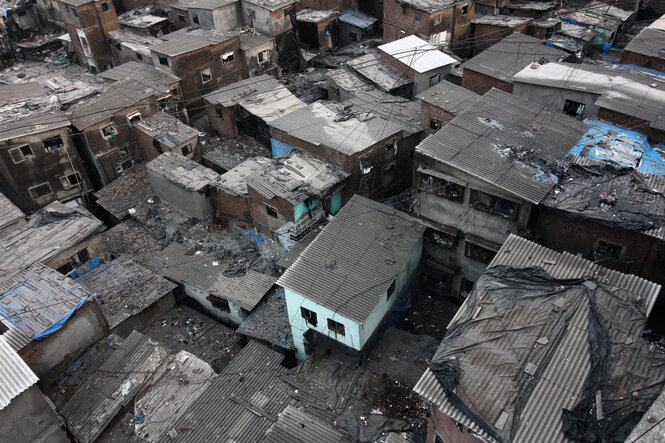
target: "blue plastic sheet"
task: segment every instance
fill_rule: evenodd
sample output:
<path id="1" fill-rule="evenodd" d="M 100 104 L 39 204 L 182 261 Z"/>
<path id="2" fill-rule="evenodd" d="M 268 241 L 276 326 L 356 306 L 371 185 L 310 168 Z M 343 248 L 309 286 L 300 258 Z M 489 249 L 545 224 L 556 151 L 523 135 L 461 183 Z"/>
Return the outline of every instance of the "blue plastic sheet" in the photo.
<path id="1" fill-rule="evenodd" d="M 70 310 L 66 314 L 43 331 L 36 335 L 32 338 L 36 340 L 41 340 L 47 337 L 62 327 L 66 322 L 74 313 L 77 310 L 86 302 L 90 299 L 91 295 L 87 295 L 89 296 L 84 297 Z"/>
<path id="2" fill-rule="evenodd" d="M 100 266 L 100 261 L 99 257 L 93 257 L 88 264 L 83 272 L 78 272 L 74 271 L 69 274 L 70 278 L 76 279 L 81 276 L 86 274 L 92 270 L 95 269 Z"/>
<path id="3" fill-rule="evenodd" d="M 272 156 L 273 158 L 277 158 L 294 149 L 294 147 L 288 144 L 274 138 L 271 138 L 270 141 L 271 142 Z"/>

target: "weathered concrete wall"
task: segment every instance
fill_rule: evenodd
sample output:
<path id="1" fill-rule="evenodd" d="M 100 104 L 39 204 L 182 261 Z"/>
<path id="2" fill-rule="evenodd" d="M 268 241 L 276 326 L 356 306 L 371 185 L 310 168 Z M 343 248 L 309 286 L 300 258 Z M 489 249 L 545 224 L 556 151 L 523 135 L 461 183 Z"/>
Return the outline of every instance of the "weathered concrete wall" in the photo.
<path id="1" fill-rule="evenodd" d="M 204 309 L 206 314 L 218 321 L 233 328 L 237 328 L 245 319 L 246 315 L 239 306 L 232 302 L 228 302 L 228 311 L 225 307 L 226 303 L 222 300 L 199 288 L 189 284 L 183 284 L 185 294 L 190 297 Z M 224 305 L 222 308 L 220 305 Z"/>
<path id="2" fill-rule="evenodd" d="M 66 433 L 59 428 L 59 422 L 55 412 L 37 386 L 33 385 L 13 399 L 10 404 L 0 411 L 0 435 L 5 443 L 16 442 L 36 442 L 69 443 Z"/>
<path id="3" fill-rule="evenodd" d="M 204 29 L 214 29 L 222 31 L 230 31 L 235 29 L 242 24 L 242 14 L 240 1 L 222 6 L 213 10 L 209 9 L 201 9 L 193 7 L 188 8 L 190 23 L 195 24 L 198 18 L 198 26 Z"/>
<path id="4" fill-rule="evenodd" d="M 40 379 L 41 385 L 48 386 L 54 383 L 57 377 L 95 343 L 109 334 L 107 323 L 96 301 L 89 300 L 71 316 L 63 326 L 45 339 L 40 341 L 34 340 L 20 350 L 19 354 Z"/>
<path id="5" fill-rule="evenodd" d="M 276 69 L 277 55 L 275 48 L 275 41 L 271 40 L 261 45 L 241 51 L 243 59 L 243 76 L 249 78 L 265 74 L 269 74 Z"/>
<path id="6" fill-rule="evenodd" d="M 563 88 L 557 88 L 525 83 L 517 81 L 513 83 L 513 94 L 527 99 L 540 104 L 549 109 L 555 112 L 563 112 L 565 101 L 570 100 L 585 104 L 584 118 L 597 117 L 599 107 L 595 105 L 595 101 L 601 96 L 599 94 L 588 92 L 572 90 Z"/>
<path id="7" fill-rule="evenodd" d="M 175 306 L 175 298 L 172 292 L 170 292 L 153 303 L 138 314 L 133 316 L 129 317 L 110 331 L 110 333 L 118 335 L 125 338 L 134 330 L 141 331 L 146 327 L 163 315 Z"/>
<path id="8" fill-rule="evenodd" d="M 223 107 L 220 105 L 214 105 L 204 99 L 209 124 L 216 133 L 225 138 L 235 138 L 238 134 L 238 130 L 235 121 L 235 105 L 231 107 Z M 218 110 L 220 110 L 221 116 L 218 116 Z"/>
<path id="9" fill-rule="evenodd" d="M 161 199 L 169 203 L 190 216 L 201 219 L 205 218 L 213 213 L 213 209 L 212 200 L 207 190 L 199 192 L 189 191 L 172 182 L 169 181 L 161 175 L 148 169 L 148 173 L 151 185 L 155 194 Z"/>
<path id="10" fill-rule="evenodd" d="M 413 84 L 412 97 L 414 97 L 422 92 L 423 92 L 438 83 L 445 80 L 451 70 L 452 66 L 448 65 L 443 67 L 426 72 L 421 73 L 415 72 L 413 79 L 414 83 Z"/>
<path id="11" fill-rule="evenodd" d="M 249 25 L 257 29 L 263 34 L 274 37 L 292 30 L 292 24 L 289 16 L 284 11 L 292 6 L 291 5 L 281 8 L 275 11 L 270 11 L 269 9 L 247 2 L 243 2 L 242 9 L 244 23 Z"/>
<path id="12" fill-rule="evenodd" d="M 190 17 L 188 10 L 177 6 L 178 5 L 170 5 L 171 10 L 168 14 L 169 19 L 174 23 L 176 30 L 188 27 L 192 25 Z"/>
<path id="13" fill-rule="evenodd" d="M 172 148 L 157 140 L 157 142 L 161 150 L 160 154 L 154 144 L 152 137 L 142 130 L 134 128 L 135 137 L 139 146 L 142 151 L 142 156 L 145 161 L 148 162 L 158 157 L 161 153 L 172 152 L 190 159 L 193 157 L 198 144 L 198 135 Z M 184 154 L 182 149 L 188 145 L 190 145 L 192 152 L 186 155 Z"/>

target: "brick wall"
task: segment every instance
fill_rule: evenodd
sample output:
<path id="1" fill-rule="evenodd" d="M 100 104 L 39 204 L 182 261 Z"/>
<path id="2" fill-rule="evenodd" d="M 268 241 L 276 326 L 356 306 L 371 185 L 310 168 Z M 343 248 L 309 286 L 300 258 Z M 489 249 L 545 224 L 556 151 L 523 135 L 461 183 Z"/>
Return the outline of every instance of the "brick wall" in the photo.
<path id="1" fill-rule="evenodd" d="M 171 8 L 171 12 L 168 13 L 169 18 L 171 19 L 175 26 L 176 30 L 177 30 L 191 26 L 191 23 L 188 11 L 173 5 Z M 181 16 L 184 17 L 184 21 L 181 21 Z"/>
<path id="2" fill-rule="evenodd" d="M 427 443 L 436 443 L 436 433 L 447 443 L 479 443 L 483 440 L 478 439 L 469 433 L 467 428 L 460 424 L 460 428 L 450 417 L 441 412 L 435 404 L 432 404 L 432 413 L 428 425 Z"/>
<path id="3" fill-rule="evenodd" d="M 248 185 L 248 193 L 251 218 L 258 229 L 263 233 L 267 233 L 274 231 L 288 222 L 294 222 L 294 207 L 284 199 L 277 197 L 270 199 L 266 198 Z M 266 203 L 277 210 L 277 218 L 270 216 L 266 209 Z"/>
<path id="4" fill-rule="evenodd" d="M 512 94 L 513 85 L 512 84 L 474 71 L 467 68 L 463 69 L 462 86 L 480 95 L 483 95 L 493 87 Z"/>
<path id="5" fill-rule="evenodd" d="M 298 10 L 306 9 L 325 10 L 335 10 L 341 13 L 358 8 L 358 4 L 357 0 L 300 0 L 297 4 Z"/>
<path id="6" fill-rule="evenodd" d="M 538 27 L 534 26 L 527 26 L 527 30 L 526 30 L 525 34 L 541 40 L 545 40 L 549 36 L 549 32 L 551 28 Z"/>
<path id="7" fill-rule="evenodd" d="M 213 188 L 212 194 L 213 204 L 218 214 L 248 221 L 251 221 L 251 217 L 249 200 L 249 196 L 234 195 L 222 189 L 217 189 Z"/>
<path id="8" fill-rule="evenodd" d="M 457 116 L 442 109 L 424 101 L 421 101 L 421 124 L 426 134 L 434 134 L 437 130 L 430 128 L 430 118 L 440 122 L 442 127 L 444 126 Z"/>
<path id="9" fill-rule="evenodd" d="M 484 24 L 475 24 L 474 37 L 474 53 L 478 53 L 492 46 L 507 36 L 515 32 L 522 32 L 526 30 L 528 24 L 525 24 L 515 28 L 510 28 L 503 26 Z"/>
<path id="10" fill-rule="evenodd" d="M 660 71 L 665 71 L 665 59 L 647 56 L 626 50 L 624 50 L 621 61 L 621 63 L 629 64 L 633 64 L 653 69 Z"/>
<path id="11" fill-rule="evenodd" d="M 235 107 L 223 107 L 220 105 L 214 105 L 206 100 L 204 100 L 208 119 L 210 125 L 215 132 L 221 136 L 227 138 L 234 138 L 239 134 L 235 123 L 234 110 Z M 217 116 L 217 109 L 222 109 L 222 118 Z"/>

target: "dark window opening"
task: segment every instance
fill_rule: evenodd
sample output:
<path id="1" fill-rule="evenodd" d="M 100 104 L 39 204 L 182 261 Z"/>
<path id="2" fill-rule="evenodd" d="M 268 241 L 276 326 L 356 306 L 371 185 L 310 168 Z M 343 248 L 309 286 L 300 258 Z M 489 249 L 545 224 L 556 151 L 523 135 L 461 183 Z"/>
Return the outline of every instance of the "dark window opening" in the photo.
<path id="1" fill-rule="evenodd" d="M 471 259 L 485 264 L 489 264 L 496 254 L 496 251 L 491 250 L 467 241 L 465 249 L 465 256 L 471 258 Z"/>
<path id="2" fill-rule="evenodd" d="M 420 22 L 420 20 L 421 18 L 419 13 L 415 13 L 414 16 L 414 22 Z"/>
<path id="3" fill-rule="evenodd" d="M 114 138 L 116 134 L 115 133 L 115 128 L 111 125 L 107 125 L 101 129 L 103 137 L 107 139 Z"/>
<path id="4" fill-rule="evenodd" d="M 29 145 L 25 145 L 15 148 L 9 150 L 9 153 L 15 163 L 19 163 L 27 158 L 35 156 L 33 152 Z"/>
<path id="5" fill-rule="evenodd" d="M 469 9 L 468 5 L 466 5 L 461 8 L 461 13 L 463 16 L 468 14 L 468 9 Z"/>
<path id="6" fill-rule="evenodd" d="M 349 36 L 350 41 L 356 41 L 358 40 L 357 33 L 355 32 L 351 32 L 350 31 Z"/>
<path id="7" fill-rule="evenodd" d="M 278 218 L 278 214 L 277 209 L 273 207 L 266 204 L 265 205 L 266 209 L 266 213 L 270 216 L 274 218 Z"/>
<path id="8" fill-rule="evenodd" d="M 224 119 L 223 114 L 223 108 L 221 107 L 216 107 L 216 117 L 222 120 Z"/>
<path id="9" fill-rule="evenodd" d="M 229 313 L 230 311 L 230 306 L 228 301 L 224 299 L 211 295 L 209 295 L 206 297 L 213 307 L 221 311 Z"/>
<path id="10" fill-rule="evenodd" d="M 623 249 L 623 246 L 615 244 L 602 240 L 598 240 L 593 252 L 594 254 L 594 260 L 596 261 L 604 259 L 617 259 L 621 257 Z"/>
<path id="11" fill-rule="evenodd" d="M 96 67 L 91 65 L 90 68 L 91 73 L 93 74 L 97 74 L 98 72 L 97 68 Z"/>
<path id="12" fill-rule="evenodd" d="M 68 189 L 79 184 L 80 184 L 81 180 L 80 176 L 77 172 L 61 177 L 60 180 L 64 189 Z"/>
<path id="13" fill-rule="evenodd" d="M 425 191 L 458 203 L 462 203 L 464 200 L 465 187 L 459 184 L 435 177 L 427 175 L 422 175 L 422 179 L 421 190 Z"/>
<path id="14" fill-rule="evenodd" d="M 472 281 L 465 278 L 462 278 L 460 292 L 463 298 L 466 298 L 472 291 L 475 284 L 476 283 Z"/>
<path id="15" fill-rule="evenodd" d="M 78 17 L 79 16 L 78 12 L 76 8 L 70 8 L 71 13 L 74 17 Z"/>
<path id="16" fill-rule="evenodd" d="M 264 62 L 268 60 L 269 58 L 269 50 L 266 50 L 259 53 L 258 52 L 258 56 L 259 62 Z"/>
<path id="17" fill-rule="evenodd" d="M 69 258 L 67 262 L 58 268 L 57 267 L 57 271 L 63 274 L 68 274 L 75 269 L 80 266 L 86 263 L 90 260 L 90 256 L 87 248 L 85 248 L 76 254 Z"/>
<path id="18" fill-rule="evenodd" d="M 52 194 L 52 191 L 50 186 L 49 183 L 45 183 L 38 185 L 29 189 L 29 191 L 33 199 L 37 199 Z"/>
<path id="19" fill-rule="evenodd" d="M 142 61 L 143 59 L 142 55 L 138 53 L 136 53 L 136 56 L 137 60 Z"/>
<path id="20" fill-rule="evenodd" d="M 105 3 L 102 3 L 101 8 L 102 12 L 108 12 L 110 9 L 109 4 L 107 2 L 103 2 Z"/>
<path id="21" fill-rule="evenodd" d="M 432 230 L 428 230 L 425 235 L 425 241 L 430 244 L 433 244 L 446 249 L 453 249 L 455 244 L 455 237 L 449 234 L 437 231 Z"/>
<path id="22" fill-rule="evenodd" d="M 168 59 L 166 55 L 162 54 L 158 54 L 159 63 L 162 65 L 169 66 Z"/>
<path id="23" fill-rule="evenodd" d="M 26 16 L 26 12 L 25 10 L 21 10 L 18 12 L 18 16 L 22 17 L 25 16 Z"/>
<path id="24" fill-rule="evenodd" d="M 311 325 L 315 327 L 317 326 L 318 322 L 316 313 L 303 307 L 301 307 L 301 315 L 303 319 L 305 319 L 306 323 Z"/>
<path id="25" fill-rule="evenodd" d="M 441 122 L 437 120 L 430 118 L 430 122 L 429 125 L 430 129 L 437 131 L 441 129 Z"/>
<path id="26" fill-rule="evenodd" d="M 130 159 L 131 160 L 127 160 L 121 163 L 116 167 L 116 171 L 121 174 L 122 173 L 126 170 L 130 169 L 133 165 L 133 161 Z"/>
<path id="27" fill-rule="evenodd" d="M 120 43 L 117 43 L 115 46 L 116 50 L 118 51 L 122 51 L 122 48 Z"/>
<path id="28" fill-rule="evenodd" d="M 475 190 L 471 190 L 469 205 L 476 209 L 509 219 L 515 219 L 518 211 L 519 206 L 517 203 Z"/>
<path id="29" fill-rule="evenodd" d="M 334 95 L 337 100 L 340 100 L 341 96 L 341 93 L 339 88 L 333 88 Z"/>
<path id="30" fill-rule="evenodd" d="M 178 17 L 178 21 L 182 23 L 186 23 L 186 20 L 184 15 L 179 14 Z"/>
<path id="31" fill-rule="evenodd" d="M 568 115 L 573 116 L 580 120 L 582 119 L 585 111 L 585 106 L 583 103 L 577 102 L 567 99 L 566 99 L 564 104 L 563 113 Z"/>
<path id="32" fill-rule="evenodd" d="M 446 443 L 441 436 L 437 433 L 435 436 L 434 443 Z"/>
<path id="33" fill-rule="evenodd" d="M 182 150 L 182 155 L 186 155 L 184 156 L 191 154 L 193 151 L 191 144 L 188 144 L 180 149 Z"/>
<path id="34" fill-rule="evenodd" d="M 138 112 L 134 113 L 127 116 L 128 120 L 132 125 L 137 123 L 141 121 L 141 114 Z"/>
<path id="35" fill-rule="evenodd" d="M 58 149 L 64 146 L 63 140 L 60 136 L 56 136 L 43 141 L 44 147 L 48 150 L 53 150 Z"/>
<path id="36" fill-rule="evenodd" d="M 200 72 L 201 78 L 202 83 L 204 84 L 212 80 L 211 70 L 210 69 L 206 69 Z"/>
<path id="37" fill-rule="evenodd" d="M 431 87 L 439 83 L 440 83 L 440 73 L 439 75 L 438 73 L 433 76 L 430 77 L 429 86 Z"/>
<path id="38" fill-rule="evenodd" d="M 121 158 L 127 157 L 129 155 L 129 151 L 128 148 L 120 148 L 118 151 L 119 154 Z"/>
<path id="39" fill-rule="evenodd" d="M 391 299 L 390 298 L 393 294 L 396 288 L 396 280 L 393 280 L 387 291 L 387 299 Z"/>
<path id="40" fill-rule="evenodd" d="M 345 329 L 344 325 L 331 319 L 327 319 L 327 321 L 328 329 L 336 334 L 336 335 L 345 336 Z"/>
<path id="41" fill-rule="evenodd" d="M 199 19 L 197 15 L 193 15 L 192 20 L 196 25 L 200 24 Z"/>
<path id="42" fill-rule="evenodd" d="M 222 62 L 223 64 L 227 64 L 233 61 L 234 61 L 234 53 L 232 52 L 224 54 L 221 56 Z"/>
<path id="43" fill-rule="evenodd" d="M 80 40 L 82 45 L 87 48 L 88 47 L 88 43 L 86 38 L 82 37 L 80 37 Z"/>

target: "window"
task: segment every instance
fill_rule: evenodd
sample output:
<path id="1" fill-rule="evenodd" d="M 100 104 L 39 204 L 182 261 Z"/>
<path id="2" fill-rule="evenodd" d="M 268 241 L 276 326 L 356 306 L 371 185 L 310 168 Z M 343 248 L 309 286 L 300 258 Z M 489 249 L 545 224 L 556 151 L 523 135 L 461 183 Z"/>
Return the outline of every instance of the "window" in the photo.
<path id="1" fill-rule="evenodd" d="M 519 206 L 517 203 L 504 199 L 476 190 L 471 190 L 469 205 L 476 209 L 488 212 L 493 215 L 500 216 L 509 219 L 515 219 L 518 211 Z"/>
<path id="2" fill-rule="evenodd" d="M 624 247 L 620 245 L 611 243 L 604 240 L 597 240 L 596 244 L 593 251 L 594 261 L 597 261 L 605 259 L 618 259 L 621 257 Z"/>
<path id="3" fill-rule="evenodd" d="M 221 57 L 222 63 L 225 65 L 233 61 L 234 61 L 234 53 L 232 52 L 228 52 L 230 53 L 223 54 Z"/>
<path id="4" fill-rule="evenodd" d="M 270 216 L 277 219 L 278 215 L 277 209 L 269 205 L 265 204 L 266 208 L 266 213 Z"/>
<path id="5" fill-rule="evenodd" d="M 18 12 L 18 16 L 22 17 L 25 16 L 26 16 L 26 12 L 25 10 L 21 10 Z"/>
<path id="6" fill-rule="evenodd" d="M 141 113 L 139 112 L 135 112 L 130 114 L 129 115 L 128 113 L 127 118 L 130 124 L 135 124 L 141 121 Z"/>
<path id="7" fill-rule="evenodd" d="M 423 174 L 421 184 L 421 190 L 425 191 L 458 203 L 462 203 L 464 200 L 465 187 L 459 184 L 443 179 Z"/>
<path id="8" fill-rule="evenodd" d="M 142 61 L 143 59 L 142 55 L 138 53 L 136 53 L 136 57 L 138 61 Z"/>
<path id="9" fill-rule="evenodd" d="M 86 263 L 90 260 L 90 255 L 86 247 L 71 257 L 70 257 L 66 263 L 57 269 L 57 271 L 63 274 L 69 274 L 73 270 L 78 267 Z"/>
<path id="10" fill-rule="evenodd" d="M 567 99 L 566 99 L 564 104 L 563 113 L 573 116 L 580 120 L 582 119 L 585 111 L 585 104 L 581 103 Z"/>
<path id="11" fill-rule="evenodd" d="M 341 94 L 340 89 L 336 87 L 334 87 L 333 90 L 334 95 L 337 100 L 340 100 Z"/>
<path id="12" fill-rule="evenodd" d="M 122 50 L 121 44 L 119 43 L 118 42 L 115 46 L 116 50 L 121 52 Z"/>
<path id="13" fill-rule="evenodd" d="M 28 189 L 33 199 L 37 199 L 52 194 L 52 191 L 50 186 L 49 183 L 43 183 L 41 184 Z"/>
<path id="14" fill-rule="evenodd" d="M 455 240 L 456 240 L 454 236 L 443 232 L 428 229 L 425 234 L 425 240 L 428 244 L 437 246 L 446 249 L 453 249 L 455 244 Z"/>
<path id="15" fill-rule="evenodd" d="M 440 81 L 440 73 L 439 75 L 438 73 L 431 77 L 430 76 L 429 86 L 431 87 L 439 83 Z"/>
<path id="16" fill-rule="evenodd" d="M 496 254 L 496 251 L 491 250 L 467 241 L 466 240 L 465 256 L 471 258 L 471 259 L 485 264 L 489 264 Z"/>
<path id="17" fill-rule="evenodd" d="M 123 158 L 128 156 L 129 155 L 129 151 L 128 148 L 124 147 L 126 148 L 120 148 L 118 151 L 120 157 Z"/>
<path id="18" fill-rule="evenodd" d="M 351 32 L 350 31 L 349 36 L 350 41 L 356 41 L 358 40 L 357 33 L 355 32 Z"/>
<path id="19" fill-rule="evenodd" d="M 436 24 L 440 24 L 442 20 L 442 14 L 434 16 L 434 23 Z"/>
<path id="20" fill-rule="evenodd" d="M 441 122 L 437 120 L 430 118 L 429 128 L 437 132 L 441 127 Z"/>
<path id="21" fill-rule="evenodd" d="M 221 107 L 216 107 L 216 117 L 222 120 L 224 119 L 223 114 L 223 108 Z"/>
<path id="22" fill-rule="evenodd" d="M 158 54 L 159 63 L 162 65 L 169 66 L 168 57 L 164 54 Z"/>
<path id="23" fill-rule="evenodd" d="M 112 139 L 115 137 L 116 133 L 115 128 L 111 125 L 107 125 L 101 129 L 101 132 L 104 138 L 108 140 L 108 139 Z"/>
<path id="24" fill-rule="evenodd" d="M 198 24 L 196 25 L 200 24 L 199 20 L 198 15 L 193 15 L 192 18 L 193 23 Z"/>
<path id="25" fill-rule="evenodd" d="M 396 155 L 398 150 L 397 139 L 393 139 L 388 142 L 385 145 L 386 152 L 392 150 L 394 155 Z"/>
<path id="26" fill-rule="evenodd" d="M 88 43 L 86 38 L 81 36 L 79 36 L 79 38 L 81 42 L 82 46 L 85 46 L 83 47 L 88 48 Z"/>
<path id="27" fill-rule="evenodd" d="M 182 155 L 186 156 L 187 155 L 191 154 L 193 151 L 191 144 L 187 144 L 187 145 L 181 148 L 182 152 Z"/>
<path id="28" fill-rule="evenodd" d="M 178 21 L 181 23 L 186 23 L 186 19 L 184 15 L 180 14 L 178 16 Z"/>
<path id="29" fill-rule="evenodd" d="M 116 172 L 120 174 L 129 169 L 133 166 L 133 160 L 127 160 L 117 165 L 116 170 Z"/>
<path id="30" fill-rule="evenodd" d="M 70 8 L 71 15 L 75 17 L 79 17 L 77 9 L 72 7 L 73 8 Z"/>
<path id="31" fill-rule="evenodd" d="M 327 319 L 327 321 L 328 329 L 333 332 L 337 335 L 345 336 L 345 329 L 344 325 L 331 319 Z"/>
<path id="32" fill-rule="evenodd" d="M 414 16 L 414 22 L 420 22 L 420 20 L 421 18 L 419 13 L 415 13 Z"/>
<path id="33" fill-rule="evenodd" d="M 105 3 L 102 3 L 101 8 L 102 12 L 108 12 L 110 9 L 109 4 L 107 2 L 103 2 Z"/>
<path id="34" fill-rule="evenodd" d="M 202 83 L 204 84 L 212 80 L 211 70 L 209 68 L 200 72 L 201 78 Z"/>
<path id="35" fill-rule="evenodd" d="M 265 50 L 263 51 L 258 53 L 258 59 L 261 63 L 269 60 L 270 55 L 269 54 L 269 50 Z"/>
<path id="36" fill-rule="evenodd" d="M 435 433 L 435 436 L 434 443 L 446 443 L 444 439 L 437 433 Z"/>
<path id="37" fill-rule="evenodd" d="M 43 141 L 44 146 L 47 151 L 62 148 L 64 145 L 62 138 L 60 136 L 56 136 Z"/>
<path id="38" fill-rule="evenodd" d="M 14 163 L 19 163 L 23 161 L 27 158 L 34 157 L 34 154 L 32 150 L 29 145 L 24 145 L 16 148 L 13 148 L 8 151 Z"/>
<path id="39" fill-rule="evenodd" d="M 318 323 L 317 318 L 317 314 L 314 312 L 303 307 L 301 307 L 301 316 L 305 319 L 306 323 L 316 327 Z"/>
<path id="40" fill-rule="evenodd" d="M 387 299 L 391 299 L 390 298 L 393 294 L 396 288 L 396 280 L 393 280 L 387 291 Z"/>
<path id="41" fill-rule="evenodd" d="M 70 174 L 59 178 L 62 184 L 64 189 L 68 189 L 79 184 L 80 184 L 81 180 L 80 176 L 78 172 L 77 172 Z"/>
<path id="42" fill-rule="evenodd" d="M 460 290 L 462 297 L 462 298 L 466 298 L 472 291 L 475 284 L 476 283 L 463 277 L 461 280 L 461 285 Z"/>
<path id="43" fill-rule="evenodd" d="M 468 14 L 468 7 L 469 9 L 468 5 L 466 5 L 461 8 L 461 15 L 464 16 Z"/>

